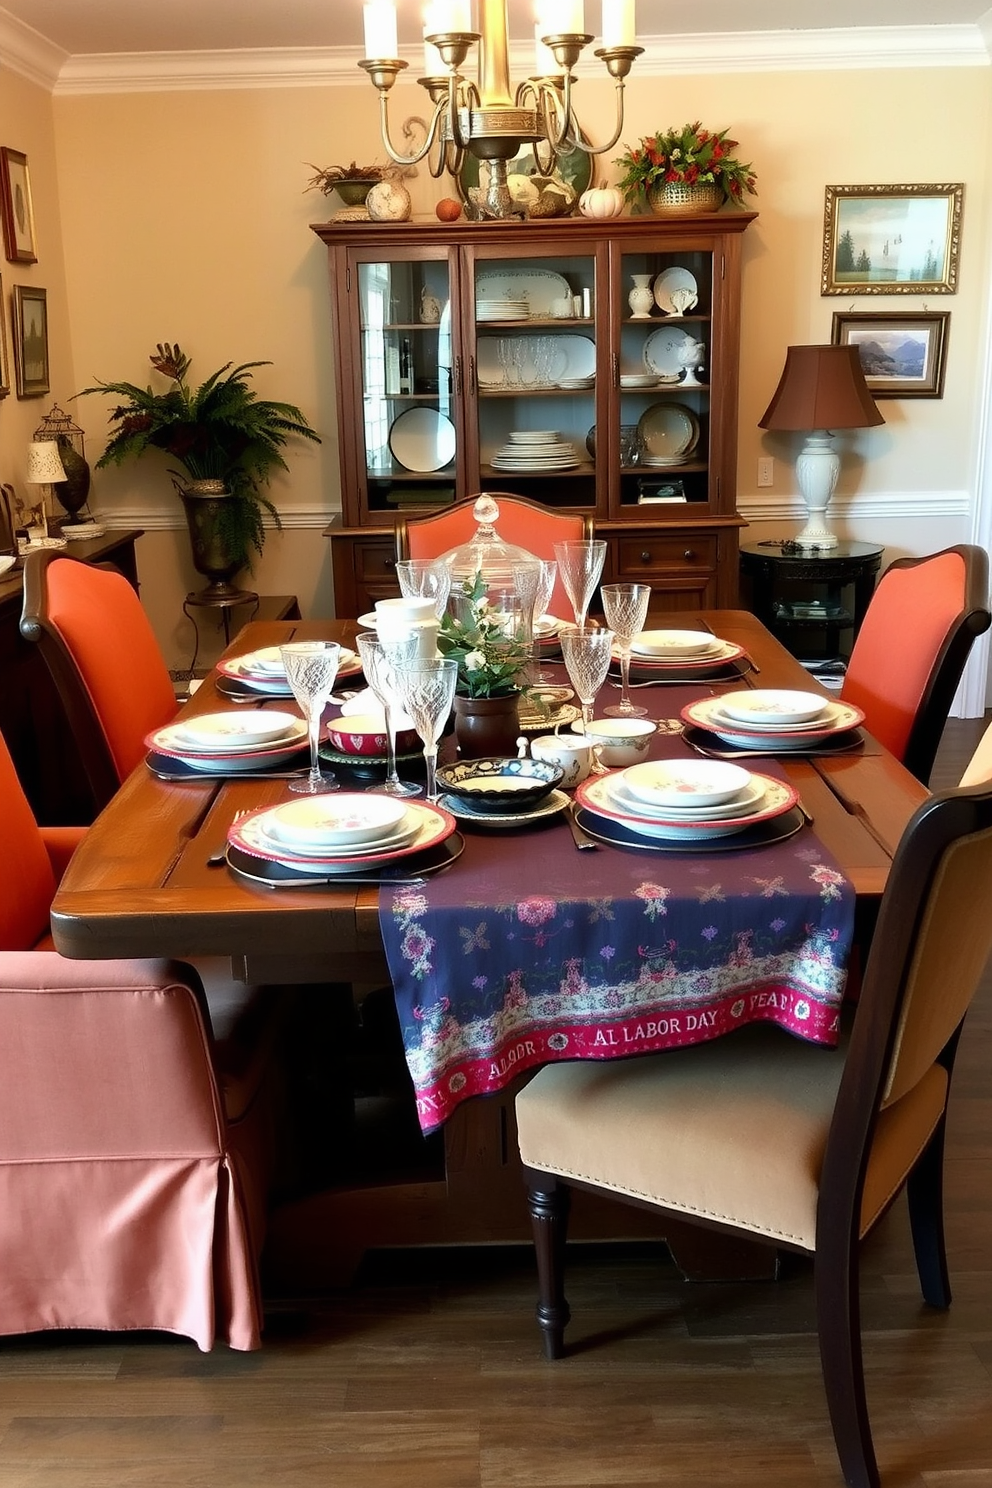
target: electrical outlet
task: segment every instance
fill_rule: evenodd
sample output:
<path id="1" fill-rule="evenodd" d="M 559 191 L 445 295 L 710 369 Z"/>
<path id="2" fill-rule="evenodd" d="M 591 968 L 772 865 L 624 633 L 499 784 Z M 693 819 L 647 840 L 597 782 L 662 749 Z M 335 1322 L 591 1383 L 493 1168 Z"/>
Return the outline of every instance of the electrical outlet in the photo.
<path id="1" fill-rule="evenodd" d="M 757 487 L 771 487 L 774 483 L 774 457 L 759 457 L 757 464 Z"/>

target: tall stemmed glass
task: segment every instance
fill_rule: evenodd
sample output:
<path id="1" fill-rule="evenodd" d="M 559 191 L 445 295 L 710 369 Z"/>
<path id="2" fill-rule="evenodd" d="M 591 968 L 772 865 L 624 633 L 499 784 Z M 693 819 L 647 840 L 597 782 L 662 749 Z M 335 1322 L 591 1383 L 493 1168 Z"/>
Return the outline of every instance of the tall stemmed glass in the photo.
<path id="1" fill-rule="evenodd" d="M 397 683 L 397 670 L 416 659 L 420 642 L 416 635 L 384 643 L 373 633 L 362 633 L 356 638 L 365 678 L 383 710 L 387 739 L 387 771 L 384 783 L 373 788 L 385 794 L 400 797 L 419 795 L 422 787 L 413 783 L 400 781 L 396 766 L 396 710 L 401 704 Z"/>
<path id="2" fill-rule="evenodd" d="M 319 734 L 322 715 L 336 680 L 341 648 L 337 643 L 318 641 L 289 642 L 279 648 L 289 686 L 307 722 L 310 748 L 310 769 L 306 779 L 290 782 L 289 791 L 305 794 L 323 793 L 339 788 L 332 772 L 322 773 L 319 760 Z"/>
<path id="3" fill-rule="evenodd" d="M 587 733 L 592 721 L 592 711 L 596 696 L 606 677 L 611 660 L 614 635 L 611 630 L 603 628 L 582 630 L 569 628 L 561 633 L 560 640 L 563 657 L 568 675 L 582 708 L 583 728 Z M 607 773 L 594 750 L 593 771 L 600 774 Z"/>
<path id="4" fill-rule="evenodd" d="M 513 585 L 521 622 L 517 632 L 517 638 L 529 648 L 531 658 L 526 665 L 523 676 L 527 686 L 536 681 L 537 645 L 535 638 L 535 622 L 539 613 L 537 605 L 541 571 L 540 561 L 534 558 L 512 564 Z"/>
<path id="5" fill-rule="evenodd" d="M 621 668 L 621 697 L 618 703 L 604 708 L 604 715 L 614 717 L 633 717 L 647 715 L 647 708 L 634 705 L 629 696 L 629 680 L 632 640 L 644 629 L 651 591 L 650 585 L 624 582 L 601 586 L 601 594 L 606 622 L 615 633 Z"/>
<path id="6" fill-rule="evenodd" d="M 447 564 L 435 559 L 408 559 L 396 562 L 395 568 L 402 596 L 410 598 L 430 598 L 434 601 L 435 613 L 438 620 L 445 614 L 451 585 L 451 571 Z"/>
<path id="7" fill-rule="evenodd" d="M 436 769 L 439 740 L 452 708 L 458 670 L 457 662 L 451 658 L 415 659 L 398 667 L 396 673 L 399 694 L 423 744 L 427 773 L 426 800 L 437 803 Z"/>
<path id="8" fill-rule="evenodd" d="M 603 571 L 607 545 L 605 540 L 572 540 L 553 544 L 559 573 L 573 608 L 576 624 L 579 630 L 584 630 L 590 601 Z"/>
<path id="9" fill-rule="evenodd" d="M 557 562 L 553 560 L 539 560 L 540 568 L 534 610 L 534 642 L 535 680 L 538 684 L 554 682 L 554 677 L 544 671 L 541 665 L 540 652 L 539 622 L 548 610 L 557 577 Z"/>

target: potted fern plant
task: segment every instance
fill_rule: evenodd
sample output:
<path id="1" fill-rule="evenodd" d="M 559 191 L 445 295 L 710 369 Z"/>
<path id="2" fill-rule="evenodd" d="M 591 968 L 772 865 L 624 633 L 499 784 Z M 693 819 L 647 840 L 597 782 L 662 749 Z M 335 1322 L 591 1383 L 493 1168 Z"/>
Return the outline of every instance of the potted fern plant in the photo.
<path id="1" fill-rule="evenodd" d="M 171 456 L 182 469 L 171 473 L 186 512 L 196 570 L 211 580 L 204 595 L 219 601 L 238 594 L 231 581 L 242 568 L 251 568 L 254 554 L 261 555 L 265 538 L 264 513 L 268 513 L 281 531 L 279 513 L 262 489 L 277 468 L 287 468 L 282 449 L 290 437 L 320 440 L 298 406 L 258 398 L 250 383 L 254 369 L 269 363 L 225 364 L 194 389 L 187 380 L 191 363 L 178 344 L 162 343 L 150 359 L 153 368 L 172 385 L 163 391 L 126 382 L 98 382 L 80 395 L 102 393 L 120 400 L 109 416 L 113 432 L 96 468 L 120 465 L 155 448 Z"/>

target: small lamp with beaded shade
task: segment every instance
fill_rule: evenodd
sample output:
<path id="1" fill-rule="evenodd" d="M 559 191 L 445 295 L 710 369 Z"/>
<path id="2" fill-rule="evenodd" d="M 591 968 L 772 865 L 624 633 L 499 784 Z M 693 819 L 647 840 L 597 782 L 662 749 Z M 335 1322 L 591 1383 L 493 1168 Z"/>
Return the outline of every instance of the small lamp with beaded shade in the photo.
<path id="1" fill-rule="evenodd" d="M 781 380 L 758 426 L 769 430 L 806 432 L 807 438 L 795 464 L 797 481 L 806 506 L 807 523 L 795 540 L 800 546 L 827 550 L 838 545 L 838 539 L 826 525 L 826 511 L 837 483 L 841 461 L 833 445 L 832 430 L 872 427 L 884 423 L 867 385 L 856 345 L 830 345 L 789 346 Z"/>

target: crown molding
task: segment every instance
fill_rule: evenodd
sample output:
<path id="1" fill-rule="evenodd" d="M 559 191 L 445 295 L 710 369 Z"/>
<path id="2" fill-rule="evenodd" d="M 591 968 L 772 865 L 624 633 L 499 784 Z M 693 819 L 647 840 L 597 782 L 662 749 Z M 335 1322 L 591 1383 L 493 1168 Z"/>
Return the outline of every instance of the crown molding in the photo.
<path id="1" fill-rule="evenodd" d="M 7 68 L 48 91 L 53 91 L 61 70 L 70 55 L 35 30 L 4 10 L 0 9 L 0 67 Z"/>
<path id="2" fill-rule="evenodd" d="M 635 77 L 696 74 L 989 66 L 992 47 L 992 11 L 977 25 L 920 26 L 698 34 L 641 38 L 645 50 L 636 67 Z M 361 54 L 352 48 L 287 48 L 145 53 L 66 55 L 20 23 L 8 56 L 9 29 L 0 10 L 0 60 L 52 88 L 58 96 L 111 93 L 249 89 L 288 87 L 367 86 L 366 76 L 356 67 Z M 511 46 L 511 68 L 524 73 L 531 63 L 531 44 L 518 41 Z M 590 55 L 575 68 L 578 76 L 603 77 L 602 65 Z M 402 52 L 414 79 L 422 61 L 420 48 L 406 48 Z M 27 45 L 26 36 L 34 39 L 33 49 Z"/>
<path id="3" fill-rule="evenodd" d="M 967 491 L 934 491 L 930 492 L 879 492 L 868 495 L 836 496 L 831 498 L 829 509 L 831 518 L 840 517 L 889 521 L 926 518 L 946 519 L 969 515 L 972 510 L 972 499 Z M 738 502 L 739 513 L 750 521 L 805 521 L 806 509 L 799 495 L 777 497 L 740 495 Z"/>

